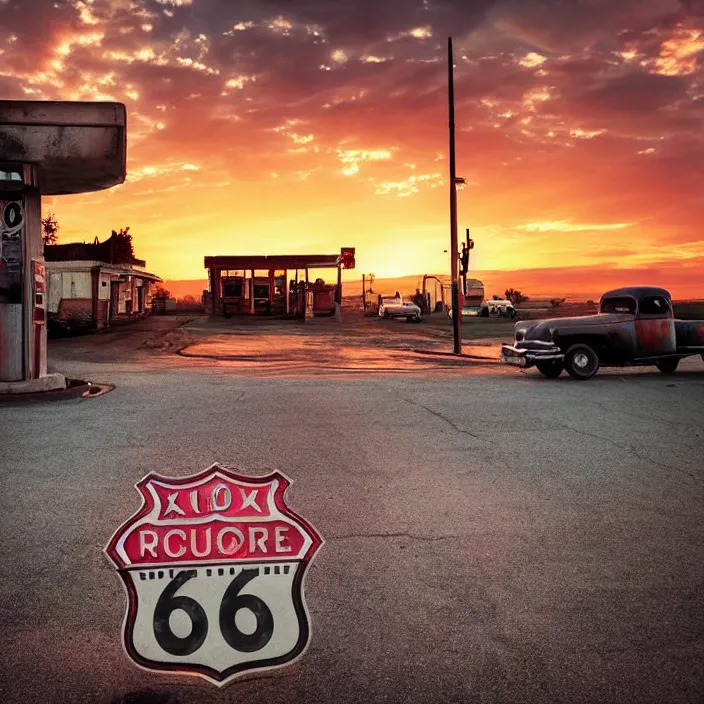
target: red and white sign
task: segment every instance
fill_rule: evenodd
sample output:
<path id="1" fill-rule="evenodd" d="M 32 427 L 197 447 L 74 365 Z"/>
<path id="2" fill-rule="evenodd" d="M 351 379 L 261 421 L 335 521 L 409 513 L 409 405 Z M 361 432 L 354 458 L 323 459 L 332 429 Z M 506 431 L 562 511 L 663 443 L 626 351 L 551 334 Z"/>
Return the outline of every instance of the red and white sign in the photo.
<path id="1" fill-rule="evenodd" d="M 38 260 L 33 259 L 32 263 L 34 286 L 33 284 L 34 294 L 33 319 L 36 322 L 45 322 L 46 298 L 46 273 L 45 264 Z"/>
<path id="2" fill-rule="evenodd" d="M 129 603 L 123 627 L 123 644 L 130 658 L 146 669 L 202 676 L 220 686 L 247 671 L 287 665 L 304 652 L 311 633 L 303 590 L 304 573 L 323 541 L 314 528 L 286 505 L 284 496 L 290 481 L 278 471 L 262 477 L 241 476 L 218 463 L 198 475 L 182 478 L 168 478 L 150 473 L 135 486 L 143 497 L 142 508 L 116 531 L 105 550 L 124 581 Z"/>

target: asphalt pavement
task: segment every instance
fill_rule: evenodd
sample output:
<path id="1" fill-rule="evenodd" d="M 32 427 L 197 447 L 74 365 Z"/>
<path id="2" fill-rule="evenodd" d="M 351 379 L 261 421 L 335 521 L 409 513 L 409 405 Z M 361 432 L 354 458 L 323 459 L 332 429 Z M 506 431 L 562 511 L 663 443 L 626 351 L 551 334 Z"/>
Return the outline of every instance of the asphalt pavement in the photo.
<path id="1" fill-rule="evenodd" d="M 239 363 L 136 351 L 125 343 L 120 356 L 81 353 L 91 342 L 53 344 L 52 363 L 76 376 L 116 387 L 100 397 L 0 406 L 1 479 L 0 624 L 4 647 L 0 667 L 0 701 L 4 704 L 254 702 L 535 702 L 675 704 L 704 701 L 704 368 L 698 358 L 670 378 L 653 371 L 608 371 L 587 382 L 542 379 L 538 374 L 467 361 L 463 366 L 418 367 L 397 358 L 376 370 L 269 373 Z M 128 661 L 120 642 L 126 601 L 119 577 L 102 552 L 114 530 L 141 505 L 134 483 L 150 471 L 178 477 L 200 471 L 217 461 L 257 475 L 279 468 L 294 481 L 289 495 L 293 508 L 316 527 L 326 541 L 305 580 L 313 636 L 307 653 L 292 666 L 242 677 L 221 690 L 200 679 L 144 672 Z"/>

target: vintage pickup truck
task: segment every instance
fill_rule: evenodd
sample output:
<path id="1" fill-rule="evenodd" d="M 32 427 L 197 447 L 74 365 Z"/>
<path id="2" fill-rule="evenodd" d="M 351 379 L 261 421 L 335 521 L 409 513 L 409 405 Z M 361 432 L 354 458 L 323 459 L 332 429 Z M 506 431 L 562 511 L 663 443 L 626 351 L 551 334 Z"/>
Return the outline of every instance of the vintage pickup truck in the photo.
<path id="1" fill-rule="evenodd" d="M 574 379 L 585 380 L 595 375 L 601 366 L 653 365 L 666 375 L 675 372 L 681 359 L 689 356 L 700 355 L 704 361 L 704 321 L 675 321 L 670 293 L 662 288 L 636 286 L 609 291 L 600 298 L 599 314 L 581 317 L 569 317 L 535 321 L 519 321 L 514 327 L 514 343 L 502 345 L 502 362 L 526 368 L 534 365 L 547 378 L 557 378 L 565 369 Z"/>

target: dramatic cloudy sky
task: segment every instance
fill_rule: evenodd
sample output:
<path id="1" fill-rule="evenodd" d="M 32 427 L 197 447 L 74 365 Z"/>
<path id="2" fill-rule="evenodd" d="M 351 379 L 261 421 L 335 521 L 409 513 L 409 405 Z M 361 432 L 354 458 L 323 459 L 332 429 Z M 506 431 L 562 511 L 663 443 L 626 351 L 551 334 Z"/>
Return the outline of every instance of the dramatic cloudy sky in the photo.
<path id="1" fill-rule="evenodd" d="M 447 270 L 448 231 L 446 42 L 450 34 L 455 42 L 458 172 L 469 183 L 459 194 L 460 228 L 471 227 L 476 241 L 475 263 L 481 270 L 549 268 L 563 270 L 566 289 L 575 281 L 597 281 L 601 273 L 624 269 L 629 280 L 680 282 L 683 294 L 704 278 L 704 2 L 697 0 L 222 0 L 0 0 L 0 97 L 22 99 L 117 100 L 126 103 L 129 117 L 128 182 L 108 192 L 51 199 L 44 205 L 58 214 L 61 241 L 89 239 L 129 224 L 149 268 L 172 280 L 203 277 L 202 256 L 217 253 L 334 252 L 341 246 L 357 246 L 359 269 L 386 276 Z"/>

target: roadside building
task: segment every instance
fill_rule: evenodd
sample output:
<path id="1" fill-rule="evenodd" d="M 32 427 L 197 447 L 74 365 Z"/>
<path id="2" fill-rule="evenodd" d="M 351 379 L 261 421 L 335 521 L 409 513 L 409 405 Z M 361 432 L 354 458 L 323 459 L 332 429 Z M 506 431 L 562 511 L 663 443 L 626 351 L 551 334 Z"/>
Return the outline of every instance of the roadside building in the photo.
<path id="1" fill-rule="evenodd" d="M 143 317 L 148 313 L 155 284 L 162 281 L 160 277 L 146 271 L 146 262 L 134 257 L 126 236 L 114 232 L 105 242 L 99 242 L 97 237 L 93 243 L 75 243 L 56 245 L 46 245 L 44 250 L 47 276 L 47 311 L 50 324 L 69 329 L 82 328 L 102 329 L 115 321 Z"/>
<path id="2" fill-rule="evenodd" d="M 335 304 L 342 302 L 342 269 L 355 268 L 355 248 L 342 248 L 340 254 L 308 255 L 285 255 L 205 256 L 204 265 L 208 272 L 208 290 L 204 292 L 202 301 L 210 315 L 255 315 L 259 314 L 306 318 L 315 315 L 331 315 L 335 313 Z M 334 270 L 336 283 L 327 283 L 319 275 L 311 282 L 311 270 Z"/>

